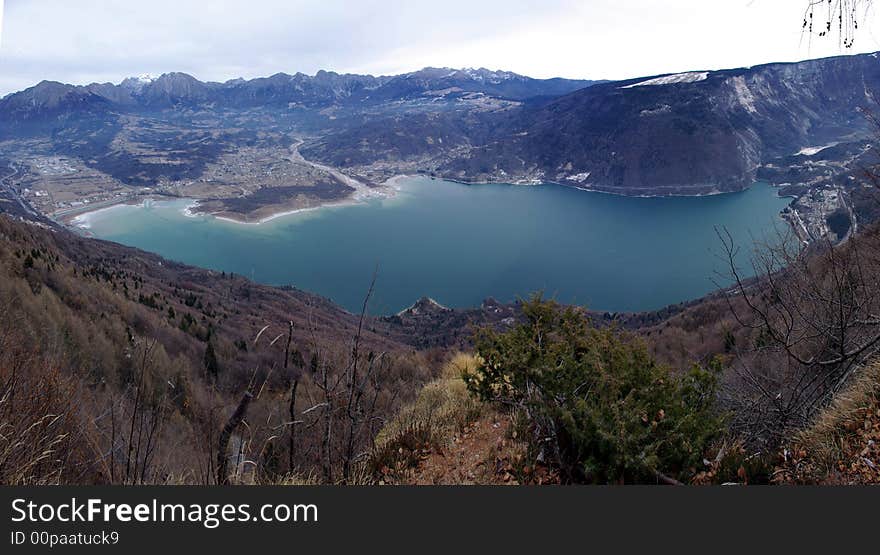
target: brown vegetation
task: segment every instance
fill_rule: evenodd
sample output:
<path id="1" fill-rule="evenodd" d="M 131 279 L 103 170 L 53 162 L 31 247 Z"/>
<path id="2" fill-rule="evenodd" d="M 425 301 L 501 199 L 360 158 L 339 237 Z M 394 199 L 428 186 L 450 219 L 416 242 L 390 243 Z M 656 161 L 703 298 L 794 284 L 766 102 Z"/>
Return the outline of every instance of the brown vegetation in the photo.
<path id="1" fill-rule="evenodd" d="M 831 405 L 824 409 L 810 426 L 796 434 L 792 442 L 784 447 L 780 455 L 780 463 L 775 474 L 775 480 L 779 483 L 824 484 L 880 484 L 880 364 L 875 363 L 868 366 L 842 391 L 836 395 Z"/>
<path id="2" fill-rule="evenodd" d="M 880 349 L 880 236 L 875 226 L 837 247 L 826 242 L 810 248 L 784 241 L 761 249 L 754 258 L 754 270 L 760 280 L 747 284 L 733 262 L 734 246 L 725 238 L 736 295 L 743 306 L 730 308 L 741 328 L 749 332 L 749 343 L 736 348 L 736 358 L 731 365 L 738 381 L 734 409 L 739 430 L 767 445 L 775 444 L 792 430 L 801 429 L 812 421 L 814 417 Z"/>
<path id="3" fill-rule="evenodd" d="M 558 482 L 558 474 L 546 467 L 529 461 L 526 444 L 519 435 L 513 415 L 480 402 L 469 393 L 462 377 L 476 370 L 479 362 L 474 356 L 460 353 L 453 356 L 444 367 L 440 377 L 427 384 L 413 403 L 403 408 L 379 433 L 368 465 L 375 484 L 437 485 L 474 484 L 516 485 L 522 483 L 546 484 Z"/>
<path id="4" fill-rule="evenodd" d="M 228 462 L 228 480 L 234 483 L 276 481 L 292 474 L 307 476 L 319 470 L 323 480 L 349 479 L 371 450 L 374 433 L 429 380 L 438 364 L 430 353 L 416 353 L 390 336 L 387 327 L 366 315 L 360 318 L 306 293 L 260 286 L 239 277 L 184 267 L 138 251 L 0 217 L 0 421 L 0 483 L 215 483 L 218 475 L 217 460 Z M 230 428 L 227 455 L 218 454 L 221 430 L 246 390 L 253 395 L 245 417 Z"/>
<path id="5" fill-rule="evenodd" d="M 560 471 L 527 448 L 529 428 L 519 416 L 482 403 L 468 393 L 461 377 L 479 362 L 463 354 L 450 359 L 443 346 L 455 343 L 469 350 L 474 323 L 508 331 L 523 321 L 523 305 L 505 306 L 489 302 L 479 311 L 438 311 L 379 319 L 347 313 L 325 300 L 296 290 L 261 286 L 237 276 L 185 267 L 146 253 L 0 217 L 0 483 L 74 483 L 551 483 L 560 481 Z M 846 423 L 847 440 L 836 431 L 834 456 L 799 435 L 796 449 L 788 438 L 805 426 L 830 417 L 814 415 L 838 392 L 872 378 L 860 370 L 873 353 L 879 232 L 870 228 L 844 246 L 787 261 L 787 271 L 765 271 L 762 280 L 740 280 L 738 287 L 652 315 L 584 315 L 598 331 L 615 321 L 643 339 L 647 357 L 680 370 L 721 357 L 725 364 L 720 401 L 735 426 L 705 453 L 706 463 L 687 470 L 695 483 L 763 482 L 769 474 L 767 461 L 781 443 L 789 445 L 783 475 L 794 482 L 858 481 L 840 468 L 858 468 L 864 481 L 877 439 Z M 820 397 L 787 421 L 766 417 L 784 400 L 789 401 L 817 374 L 831 379 Z M 838 394 L 831 410 L 853 421 L 871 416 L 867 409 L 845 405 Z M 779 310 L 800 310 L 798 320 L 781 318 Z M 247 399 L 246 410 L 235 416 L 240 400 Z M 816 373 L 833 365 L 834 373 Z M 778 311 L 764 320 L 766 310 Z"/>

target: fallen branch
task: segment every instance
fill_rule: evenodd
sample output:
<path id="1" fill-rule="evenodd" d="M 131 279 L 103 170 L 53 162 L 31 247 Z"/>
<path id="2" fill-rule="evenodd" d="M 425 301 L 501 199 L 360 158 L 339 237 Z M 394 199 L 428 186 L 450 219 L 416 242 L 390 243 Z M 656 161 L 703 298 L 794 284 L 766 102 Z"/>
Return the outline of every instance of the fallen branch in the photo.
<path id="1" fill-rule="evenodd" d="M 684 486 L 685 484 L 671 477 L 665 475 L 657 471 L 656 474 L 658 481 L 662 483 L 667 485 L 680 486 Z"/>

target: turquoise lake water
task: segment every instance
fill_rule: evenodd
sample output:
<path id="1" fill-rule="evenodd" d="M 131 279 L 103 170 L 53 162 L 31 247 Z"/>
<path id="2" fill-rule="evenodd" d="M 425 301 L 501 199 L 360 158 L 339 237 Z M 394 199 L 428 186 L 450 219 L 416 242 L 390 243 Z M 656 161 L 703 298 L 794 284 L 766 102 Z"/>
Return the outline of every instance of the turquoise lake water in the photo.
<path id="1" fill-rule="evenodd" d="M 187 200 L 149 202 L 144 206 L 121 205 L 86 215 L 82 220 L 92 235 L 157 253 L 188 264 L 236 273 L 267 284 L 287 284 L 323 295 L 353 311 L 358 311 L 377 264 L 379 274 L 371 313 L 394 314 L 425 295 L 451 307 L 475 306 L 489 296 L 508 302 L 538 290 L 563 302 L 585 305 L 596 310 L 619 311 L 650 310 L 697 297 L 715 289 L 716 272 L 725 269 L 715 228 L 724 225 L 742 248 L 744 266 L 753 242 L 786 227 L 778 213 L 789 203 L 764 183 L 743 192 L 705 197 L 632 198 L 587 192 L 560 186 L 467 185 L 425 178 L 401 179 L 397 196 L 358 204 L 325 208 L 281 217 L 259 225 L 242 225 L 205 216 L 189 217 L 184 214 Z"/>

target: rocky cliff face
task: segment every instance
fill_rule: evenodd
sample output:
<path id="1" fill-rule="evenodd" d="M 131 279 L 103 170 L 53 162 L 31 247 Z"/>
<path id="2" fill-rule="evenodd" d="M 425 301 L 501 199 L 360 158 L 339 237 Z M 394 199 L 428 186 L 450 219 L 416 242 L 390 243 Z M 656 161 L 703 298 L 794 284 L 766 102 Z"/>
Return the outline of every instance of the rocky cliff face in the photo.
<path id="1" fill-rule="evenodd" d="M 872 54 L 713 72 L 692 72 L 595 85 L 546 102 L 526 102 L 514 108 L 475 120 L 472 113 L 443 114 L 425 125 L 424 137 L 412 137 L 412 143 L 424 145 L 417 154 L 434 174 L 475 181 L 548 180 L 579 187 L 631 195 L 701 194 L 738 190 L 751 184 L 760 163 L 797 152 L 803 147 L 864 135 L 869 125 L 863 113 L 874 106 L 872 94 L 880 88 L 880 61 Z M 395 150 L 391 142 L 402 132 L 414 134 L 421 124 L 416 118 L 402 118 L 370 125 L 386 129 L 379 133 L 366 126 L 348 128 L 312 146 L 311 155 L 342 165 L 359 165 L 371 158 L 386 161 Z M 442 129 L 450 130 L 466 126 L 468 133 L 438 149 L 428 139 Z"/>
<path id="2" fill-rule="evenodd" d="M 556 116 L 547 108 L 534 115 L 525 152 L 539 151 L 538 145 L 549 138 L 549 129 L 564 127 L 572 139 L 563 149 L 549 152 L 541 168 L 555 179 L 570 180 L 572 173 L 592 172 L 585 183 L 599 189 L 628 192 L 643 190 L 653 192 L 701 189 L 705 192 L 735 190 L 751 183 L 759 163 L 798 152 L 801 148 L 851 136 L 867 130 L 867 121 L 860 111 L 874 104 L 869 94 L 880 86 L 880 63 L 872 56 L 860 56 L 710 73 L 699 81 L 658 85 L 643 81 L 590 91 L 561 99 L 558 103 L 571 103 Z M 587 155 L 598 150 L 611 151 L 607 157 Z M 569 160 L 574 163 L 571 171 L 564 169 Z M 595 148 L 571 148 L 578 143 Z"/>
<path id="3" fill-rule="evenodd" d="M 38 128 L 50 129 L 52 123 L 61 125 L 72 119 L 79 119 L 107 113 L 112 107 L 111 103 L 104 97 L 85 87 L 78 87 L 50 81 L 44 81 L 24 91 L 0 99 L 0 135 L 14 136 L 17 132 L 23 132 Z"/>

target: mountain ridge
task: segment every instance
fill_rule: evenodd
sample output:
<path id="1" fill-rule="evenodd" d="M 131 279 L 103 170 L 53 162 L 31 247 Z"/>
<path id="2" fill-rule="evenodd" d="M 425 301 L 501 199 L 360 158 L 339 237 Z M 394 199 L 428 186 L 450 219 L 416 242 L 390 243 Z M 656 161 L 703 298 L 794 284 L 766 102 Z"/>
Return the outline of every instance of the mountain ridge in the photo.
<path id="1" fill-rule="evenodd" d="M 880 64 L 875 53 L 725 70 L 658 75 L 598 84 L 537 103 L 526 103 L 510 117 L 495 118 L 493 131 L 488 137 L 470 136 L 447 148 L 466 147 L 465 155 L 443 156 L 425 145 L 417 155 L 425 169 L 439 176 L 474 182 L 494 181 L 557 182 L 587 189 L 633 195 L 705 194 L 740 190 L 752 184 L 758 166 L 821 141 L 843 140 L 868 133 L 869 124 L 862 111 L 872 105 L 871 91 L 880 90 Z M 382 142 L 408 130 L 413 122 L 386 120 L 384 133 L 353 127 L 327 137 L 305 149 L 306 155 L 343 167 L 370 166 L 370 152 L 383 153 L 391 149 Z M 462 118 L 446 117 L 449 129 L 461 124 Z M 674 79 L 698 73 L 699 79 Z M 370 142 L 369 151 L 361 145 Z"/>
<path id="2" fill-rule="evenodd" d="M 322 69 L 311 75 L 299 72 L 292 74 L 281 72 L 268 76 L 249 79 L 237 78 L 222 82 L 202 81 L 187 73 L 174 71 L 164 73 L 156 77 L 145 75 L 124 78 L 118 83 L 93 83 L 77 85 L 45 80 L 30 87 L 8 94 L 0 99 L 0 106 L 21 96 L 30 97 L 46 93 L 47 86 L 51 85 L 59 93 L 63 90 L 66 94 L 75 93 L 79 94 L 92 93 L 112 101 L 117 101 L 121 94 L 127 93 L 134 97 L 145 96 L 149 99 L 162 93 L 178 99 L 195 100 L 206 100 L 208 91 L 215 92 L 243 87 L 256 88 L 266 84 L 304 86 L 362 85 L 365 90 L 373 90 L 396 80 L 423 81 L 458 79 L 499 85 L 506 81 L 515 81 L 519 83 L 551 83 L 554 90 L 574 90 L 579 87 L 588 86 L 598 81 L 558 78 L 538 79 L 502 70 L 495 71 L 484 68 L 442 68 L 426 67 L 416 71 L 395 75 L 376 76 L 369 74 L 339 73 Z"/>
<path id="3" fill-rule="evenodd" d="M 280 73 L 255 79 L 205 83 L 183 72 L 127 78 L 120 82 L 78 86 L 46 81 L 0 100 L 0 153 L 13 161 L 39 150 L 41 156 L 66 155 L 130 187 L 161 187 L 172 193 L 199 180 L 216 184 L 233 163 L 237 182 L 228 184 L 227 191 L 241 190 L 238 184 L 264 174 L 296 143 L 306 160 L 337 169 L 366 184 L 380 184 L 397 175 L 418 173 L 465 182 L 541 183 L 553 182 L 577 188 L 635 196 L 701 195 L 744 190 L 754 182 L 762 169 L 811 146 L 865 140 L 872 133 L 864 111 L 872 108 L 872 93 L 880 91 L 880 61 L 874 53 L 719 70 L 699 70 L 603 82 L 532 78 L 505 71 L 429 67 L 400 75 L 378 76 L 318 71 L 313 75 Z M 259 149 L 265 169 L 250 168 L 235 156 L 244 149 Z M 214 197 L 208 184 L 199 190 L 199 198 Z M 260 184 L 245 182 L 245 196 Z M 299 181 L 276 185 L 304 185 Z"/>

